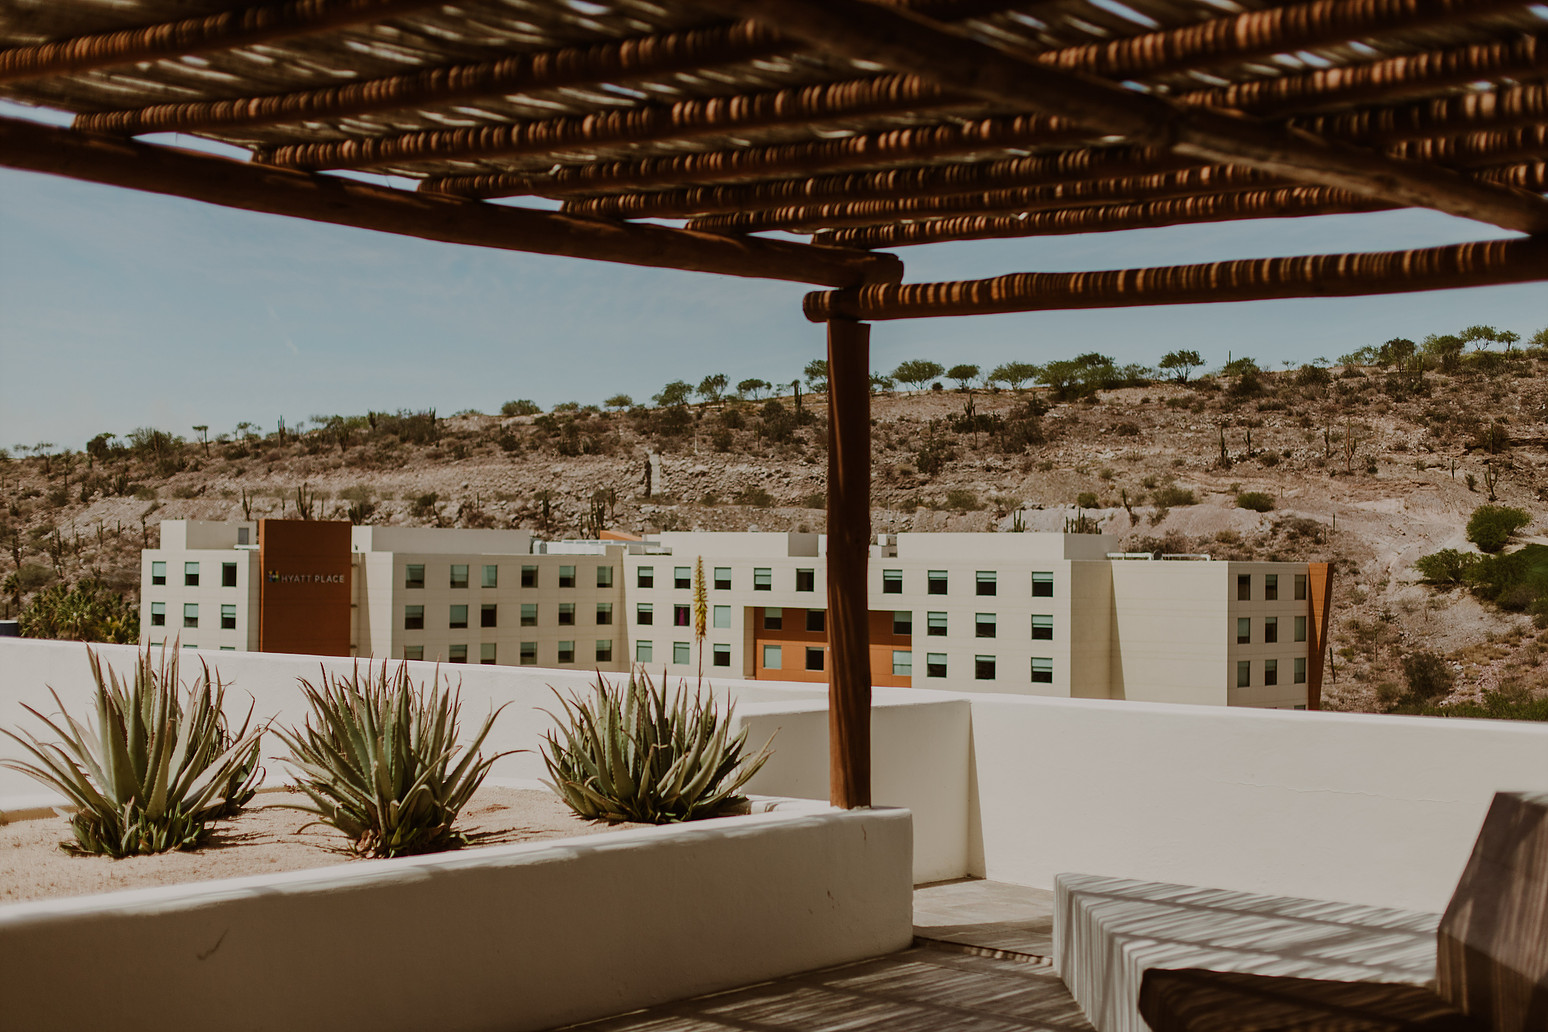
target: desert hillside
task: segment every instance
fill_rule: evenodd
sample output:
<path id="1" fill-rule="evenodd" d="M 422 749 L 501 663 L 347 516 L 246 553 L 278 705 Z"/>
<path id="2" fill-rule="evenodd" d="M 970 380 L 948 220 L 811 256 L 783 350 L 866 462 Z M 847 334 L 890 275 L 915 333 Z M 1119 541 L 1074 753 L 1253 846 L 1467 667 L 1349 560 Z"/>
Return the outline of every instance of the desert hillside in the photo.
<path id="1" fill-rule="evenodd" d="M 1410 347 L 1339 365 L 1270 372 L 1240 361 L 1217 375 L 1189 379 L 1115 367 L 1093 356 L 1036 370 L 1050 387 L 985 386 L 986 377 L 920 380 L 921 390 L 901 390 L 879 377 L 873 401 L 876 532 L 1100 529 L 1120 536 L 1124 550 L 1211 554 L 1216 557 L 1330 560 L 1336 564 L 1333 670 L 1324 694 L 1335 709 L 1386 710 L 1408 690 L 1403 661 L 1418 649 L 1444 657 L 1456 701 L 1503 689 L 1519 698 L 1548 691 L 1541 633 L 1527 604 L 1516 613 L 1458 589 L 1421 584 L 1413 561 L 1444 548 L 1472 551 L 1463 530 L 1475 508 L 1488 502 L 1525 509 L 1532 516 L 1511 547 L 1543 533 L 1542 504 L 1548 485 L 1548 349 L 1479 351 L 1429 362 Z M 19 448 L 0 467 L 6 510 L 0 517 L 7 616 L 87 579 L 136 601 L 139 548 L 155 542 L 159 520 L 309 516 L 378 523 L 527 528 L 547 536 L 591 536 L 601 529 L 820 530 L 823 526 L 825 403 L 819 375 L 802 396 L 769 399 L 755 380 L 734 396 L 712 382 L 696 398 L 680 383 L 655 405 L 565 406 L 545 414 L 514 402 L 501 414 L 410 412 L 315 417 L 296 427 L 194 428 L 192 435 L 151 428 L 95 438 L 84 452 Z"/>

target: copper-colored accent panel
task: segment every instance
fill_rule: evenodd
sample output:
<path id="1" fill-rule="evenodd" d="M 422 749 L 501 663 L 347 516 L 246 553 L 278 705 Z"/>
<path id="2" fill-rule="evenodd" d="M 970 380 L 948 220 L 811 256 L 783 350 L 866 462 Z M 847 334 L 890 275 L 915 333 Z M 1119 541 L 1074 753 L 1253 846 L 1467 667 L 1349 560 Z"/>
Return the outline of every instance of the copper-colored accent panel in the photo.
<path id="1" fill-rule="evenodd" d="M 760 607 L 753 610 L 753 641 L 755 677 L 764 679 L 829 684 L 830 651 L 827 631 L 806 631 L 807 609 L 783 607 L 782 628 L 768 629 L 764 624 L 766 610 Z M 874 687 L 911 687 L 911 677 L 892 675 L 892 652 L 897 649 L 911 649 L 911 636 L 893 634 L 893 613 L 889 611 L 870 611 L 868 617 L 871 682 Z M 763 667 L 763 645 L 790 646 L 783 654 L 781 669 Z M 805 651 L 806 647 L 821 647 L 825 649 L 824 670 L 805 670 Z"/>
<path id="2" fill-rule="evenodd" d="M 259 617 L 259 651 L 334 656 L 350 655 L 352 588 L 351 526 L 347 521 L 259 520 L 259 550 L 261 575 Z"/>
<path id="3" fill-rule="evenodd" d="M 1308 617 L 1307 710 L 1320 710 L 1321 690 L 1325 655 L 1327 650 L 1329 619 L 1332 606 L 1332 569 L 1329 563 L 1308 563 Z"/>

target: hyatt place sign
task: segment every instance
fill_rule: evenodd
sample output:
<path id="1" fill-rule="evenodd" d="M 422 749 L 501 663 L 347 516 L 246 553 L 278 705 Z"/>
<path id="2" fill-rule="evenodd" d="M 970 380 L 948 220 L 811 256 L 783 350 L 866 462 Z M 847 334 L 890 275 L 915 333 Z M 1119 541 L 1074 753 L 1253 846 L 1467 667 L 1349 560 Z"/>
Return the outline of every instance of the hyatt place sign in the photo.
<path id="1" fill-rule="evenodd" d="M 323 584 L 344 584 L 344 574 L 282 573 L 276 570 L 269 570 L 267 574 L 268 583 Z"/>

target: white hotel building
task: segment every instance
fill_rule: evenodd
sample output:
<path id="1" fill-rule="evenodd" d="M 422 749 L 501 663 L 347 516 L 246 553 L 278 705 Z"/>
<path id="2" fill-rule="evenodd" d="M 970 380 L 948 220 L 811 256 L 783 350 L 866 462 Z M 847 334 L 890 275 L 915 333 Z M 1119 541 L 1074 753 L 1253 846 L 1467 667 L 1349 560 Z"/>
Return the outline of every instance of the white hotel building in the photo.
<path id="1" fill-rule="evenodd" d="M 825 536 L 793 533 L 664 533 L 642 540 L 536 541 L 525 531 L 376 527 L 293 521 L 246 523 L 163 521 L 161 547 L 143 552 L 142 641 L 179 640 L 188 648 L 284 651 L 623 671 L 637 663 L 673 677 L 704 674 L 784 681 L 827 681 Z M 875 684 L 1053 696 L 1296 708 L 1317 704 L 1328 597 L 1327 568 L 1321 564 L 1223 562 L 1197 557 L 1151 560 L 1113 554 L 1115 539 L 1104 535 L 907 533 L 880 537 L 869 564 L 871 663 Z M 707 606 L 705 640 L 694 639 L 694 569 L 702 561 Z M 330 646 L 317 645 L 316 624 L 335 615 L 339 631 Z M 309 606 L 305 632 L 286 630 L 287 618 Z M 327 599 L 296 602 L 308 588 L 310 578 Z M 264 534 L 306 555 L 263 548 Z M 337 544 L 317 546 L 318 534 Z"/>

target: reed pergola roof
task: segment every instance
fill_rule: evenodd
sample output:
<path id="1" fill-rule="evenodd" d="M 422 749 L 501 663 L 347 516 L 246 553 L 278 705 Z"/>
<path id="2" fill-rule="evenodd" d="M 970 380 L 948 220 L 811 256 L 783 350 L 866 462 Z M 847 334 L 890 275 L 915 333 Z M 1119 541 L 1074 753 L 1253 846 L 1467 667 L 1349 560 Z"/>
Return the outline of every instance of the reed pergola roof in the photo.
<path id="1" fill-rule="evenodd" d="M 853 410 L 864 407 L 864 321 L 986 312 L 1389 292 L 1548 279 L 1548 8 L 1516 0 L 378 0 L 0 0 L 0 97 L 74 114 L 70 128 L 0 118 L 0 164 L 238 207 L 466 244 L 808 283 L 832 289 L 807 296 L 807 317 L 830 323 L 834 448 L 854 478 L 867 460 Z M 1018 272 L 973 282 L 905 284 L 897 247 L 943 241 L 1099 232 L 1190 223 L 1364 212 L 1410 207 L 1435 209 L 1522 234 L 1516 238 L 1406 252 L 1278 258 L 1093 273 Z M 863 571 L 862 491 L 836 466 L 830 478 L 830 585 Z M 864 617 L 833 606 L 834 685 L 862 677 Z M 162 133 L 190 134 L 245 150 L 246 161 L 177 149 Z M 379 173 L 415 181 L 417 189 L 375 184 L 338 173 Z"/>

